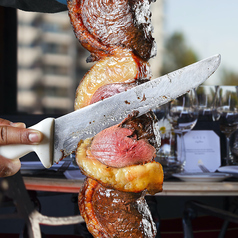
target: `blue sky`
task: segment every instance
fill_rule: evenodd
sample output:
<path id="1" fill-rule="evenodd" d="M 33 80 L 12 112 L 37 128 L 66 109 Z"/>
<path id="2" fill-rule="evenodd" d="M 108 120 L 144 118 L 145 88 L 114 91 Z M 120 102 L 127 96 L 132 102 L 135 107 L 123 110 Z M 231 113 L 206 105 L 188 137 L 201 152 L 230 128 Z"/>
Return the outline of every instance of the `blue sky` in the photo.
<path id="1" fill-rule="evenodd" d="M 218 53 L 222 55 L 222 61 L 218 71 L 206 82 L 209 84 L 215 84 L 219 83 L 219 74 L 223 68 L 231 70 L 238 73 L 238 62 L 237 58 L 238 54 L 238 0 L 164 0 L 164 20 L 165 34 L 169 34 L 175 31 L 179 31 L 183 32 L 188 43 L 195 51 L 201 59 L 211 56 Z"/>

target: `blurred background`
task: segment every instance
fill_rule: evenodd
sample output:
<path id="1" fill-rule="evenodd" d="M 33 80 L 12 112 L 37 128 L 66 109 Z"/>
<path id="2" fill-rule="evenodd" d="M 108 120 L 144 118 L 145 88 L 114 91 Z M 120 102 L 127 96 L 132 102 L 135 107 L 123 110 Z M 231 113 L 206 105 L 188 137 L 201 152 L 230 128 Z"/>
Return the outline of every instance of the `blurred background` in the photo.
<path id="1" fill-rule="evenodd" d="M 17 13 L 18 19 L 18 90 L 17 103 L 19 112 L 38 114 L 46 113 L 63 114 L 73 110 L 74 97 L 76 88 L 83 76 L 90 68 L 93 65 L 86 63 L 86 59 L 89 53 L 83 49 L 74 35 L 67 12 L 63 12 L 55 14 L 45 14 L 30 12 L 24 12 L 19 10 Z M 157 57 L 150 61 L 152 68 L 153 77 L 157 77 L 202 59 L 218 53 L 222 55 L 222 62 L 220 67 L 217 72 L 206 81 L 206 85 L 236 85 L 238 81 L 237 63 L 236 56 L 238 37 L 238 32 L 235 27 L 238 20 L 238 15 L 236 14 L 238 7 L 238 2 L 234 0 L 224 1 L 202 0 L 198 1 L 184 0 L 157 0 L 157 2 L 152 4 L 152 21 L 154 28 L 154 34 L 157 44 Z"/>
<path id="2" fill-rule="evenodd" d="M 17 11 L 18 24 L 17 29 L 18 40 L 17 101 L 18 120 L 20 115 L 30 114 L 29 119 L 19 120 L 26 122 L 29 127 L 34 121 L 38 122 L 40 117 L 49 114 L 61 115 L 73 111 L 75 91 L 80 81 L 93 64 L 85 62 L 89 54 L 80 44 L 74 35 L 67 12 L 63 12 L 55 14 L 44 14 L 29 12 Z M 152 4 L 152 19 L 157 46 L 157 56 L 150 61 L 154 78 L 218 53 L 222 55 L 222 62 L 217 72 L 206 81 L 205 85 L 238 85 L 238 77 L 236 56 L 238 37 L 238 31 L 236 25 L 238 21 L 238 1 L 232 0 L 225 1 L 221 0 L 159 0 Z M 72 214 L 77 200 L 70 194 L 60 196 L 57 200 L 50 197 L 52 192 L 47 199 L 42 194 L 41 203 L 43 208 L 42 213 L 49 213 L 55 216 Z M 157 198 L 161 218 L 181 217 L 185 202 L 192 197 L 161 197 Z M 4 101 L 5 95 L 16 96 L 12 85 L 6 88 L 11 89 L 4 93 L 4 87 L 0 83 L 0 94 L 1 100 L 0 113 L 17 113 L 9 106 L 16 103 L 10 102 L 9 97 Z M 196 130 L 214 130 L 221 138 L 221 145 L 225 141 L 224 136 L 220 134 L 219 123 L 214 123 L 212 119 L 202 118 L 196 125 Z M 229 199 L 221 197 L 201 197 L 200 199 L 212 205 L 223 206 L 229 204 Z M 1 222 L 1 229 L 7 229 L 11 224 L 7 219 L 5 223 Z M 65 228 L 60 229 L 56 231 L 61 234 L 69 234 Z M 10 82 L 11 75 L 3 81 Z M 29 161 L 34 159 L 31 153 Z M 221 148 L 223 155 L 226 148 Z M 39 114 L 35 118 L 31 114 Z M 234 134 L 234 142 L 238 135 Z M 75 204 L 70 203 L 71 197 Z M 169 222 L 173 227 L 175 222 Z M 4 15 L 0 12 L 0 18 Z M 8 29 L 13 32 L 13 28 Z"/>

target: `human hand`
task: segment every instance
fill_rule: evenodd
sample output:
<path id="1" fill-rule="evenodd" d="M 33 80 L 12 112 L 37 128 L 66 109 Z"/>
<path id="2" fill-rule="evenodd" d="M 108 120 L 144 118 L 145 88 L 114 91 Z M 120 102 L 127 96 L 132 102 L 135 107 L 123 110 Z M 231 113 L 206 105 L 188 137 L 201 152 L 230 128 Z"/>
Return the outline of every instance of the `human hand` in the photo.
<path id="1" fill-rule="evenodd" d="M 30 129 L 26 129 L 26 127 L 24 123 L 13 123 L 7 120 L 3 119 L 0 118 L 0 146 L 4 145 L 13 144 L 38 144 L 43 138 L 43 137 L 42 133 L 36 130 Z M 0 177 L 4 177 L 13 175 L 17 172 L 18 172 L 21 166 L 20 160 L 18 159 L 8 159 L 0 155 Z"/>

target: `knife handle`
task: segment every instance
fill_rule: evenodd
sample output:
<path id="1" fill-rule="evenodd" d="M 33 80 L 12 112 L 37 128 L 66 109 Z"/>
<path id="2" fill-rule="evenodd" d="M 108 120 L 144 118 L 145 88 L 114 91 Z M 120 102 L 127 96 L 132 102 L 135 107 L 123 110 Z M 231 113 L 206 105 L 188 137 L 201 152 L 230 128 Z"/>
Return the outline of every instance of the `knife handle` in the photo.
<path id="1" fill-rule="evenodd" d="M 21 157 L 29 153 L 34 151 L 38 156 L 45 168 L 50 168 L 53 164 L 53 155 L 54 149 L 53 151 L 54 146 L 53 142 L 54 130 L 54 123 L 55 119 L 53 118 L 47 118 L 31 127 L 28 128 L 30 129 L 34 129 L 39 131 L 44 134 L 43 135 L 43 139 L 40 144 L 35 145 L 31 145 L 17 144 L 0 146 L 0 155 L 6 157 L 4 158 L 12 159 L 16 159 Z"/>

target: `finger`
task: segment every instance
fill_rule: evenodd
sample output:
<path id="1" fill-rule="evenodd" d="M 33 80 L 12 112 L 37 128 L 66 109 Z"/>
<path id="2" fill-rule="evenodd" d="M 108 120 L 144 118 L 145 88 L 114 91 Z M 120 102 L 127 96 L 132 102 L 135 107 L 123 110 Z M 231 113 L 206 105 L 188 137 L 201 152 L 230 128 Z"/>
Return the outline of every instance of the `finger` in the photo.
<path id="1" fill-rule="evenodd" d="M 9 125 L 10 126 L 22 128 L 26 128 L 26 125 L 24 123 L 18 122 L 14 123 L 5 119 L 0 118 L 0 125 Z"/>
<path id="2" fill-rule="evenodd" d="M 10 121 L 0 118 L 0 125 L 10 125 L 12 123 Z"/>
<path id="3" fill-rule="evenodd" d="M 7 159 L 1 156 L 0 157 L 0 177 L 5 177 L 14 175 L 16 173 L 20 170 L 21 164 L 19 159 L 15 159 L 13 160 L 11 159 Z"/>
<path id="4" fill-rule="evenodd" d="M 10 126 L 21 128 L 26 128 L 26 127 L 25 123 L 19 122 L 13 123 L 11 122 Z"/>
<path id="5" fill-rule="evenodd" d="M 37 144 L 41 142 L 43 138 L 43 135 L 39 131 L 31 129 L 27 129 L 15 127 L 7 126 L 0 126 L 0 145 L 15 144 Z"/>

